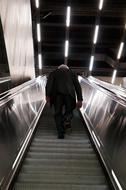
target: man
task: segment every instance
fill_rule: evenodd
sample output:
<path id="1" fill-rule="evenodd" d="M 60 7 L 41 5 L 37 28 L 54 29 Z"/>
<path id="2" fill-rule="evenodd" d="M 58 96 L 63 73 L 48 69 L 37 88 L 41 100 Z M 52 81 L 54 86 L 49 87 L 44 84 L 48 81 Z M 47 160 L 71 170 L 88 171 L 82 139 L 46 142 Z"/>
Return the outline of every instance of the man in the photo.
<path id="1" fill-rule="evenodd" d="M 55 115 L 56 129 L 57 127 L 58 137 L 59 139 L 63 139 L 64 137 L 65 130 L 65 126 L 67 127 L 71 125 L 71 121 L 73 114 L 73 109 L 75 109 L 76 105 L 79 109 L 82 105 L 82 93 L 80 85 L 76 76 L 69 68 L 68 66 L 63 64 L 64 65 L 60 65 L 55 71 L 51 72 L 47 81 L 46 90 L 46 99 L 50 104 L 51 106 L 52 104 L 54 105 Z M 77 104 L 76 101 L 76 94 L 77 96 Z"/>

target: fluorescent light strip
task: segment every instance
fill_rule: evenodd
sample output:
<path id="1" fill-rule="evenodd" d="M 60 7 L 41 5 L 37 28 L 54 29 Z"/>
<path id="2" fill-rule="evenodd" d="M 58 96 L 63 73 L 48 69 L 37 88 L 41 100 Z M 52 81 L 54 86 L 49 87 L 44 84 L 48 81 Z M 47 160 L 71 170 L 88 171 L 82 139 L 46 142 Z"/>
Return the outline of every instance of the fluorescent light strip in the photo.
<path id="1" fill-rule="evenodd" d="M 99 10 L 102 10 L 103 6 L 103 4 L 104 0 L 99 0 Z"/>
<path id="2" fill-rule="evenodd" d="M 114 70 L 111 83 L 113 84 L 114 83 L 117 72 L 117 70 Z"/>
<path id="3" fill-rule="evenodd" d="M 90 63 L 89 71 L 92 71 L 94 60 L 94 56 L 91 56 Z"/>
<path id="4" fill-rule="evenodd" d="M 70 25 L 70 19 L 71 7 L 69 6 L 68 5 L 67 9 L 66 22 L 66 26 L 69 27 Z"/>
<path id="5" fill-rule="evenodd" d="M 38 54 L 38 64 L 40 71 L 42 68 L 42 55 L 40 54 Z"/>
<path id="6" fill-rule="evenodd" d="M 96 44 L 98 36 L 99 29 L 99 25 L 96 25 L 95 27 L 95 31 L 94 36 L 93 43 Z"/>
<path id="7" fill-rule="evenodd" d="M 67 39 L 65 42 L 65 57 L 68 57 L 68 53 L 69 45 L 69 41 Z"/>
<path id="8" fill-rule="evenodd" d="M 41 40 L 41 34 L 40 27 L 40 23 L 37 23 L 37 39 L 39 43 Z"/>
<path id="9" fill-rule="evenodd" d="M 117 59 L 121 59 L 119 58 L 121 57 L 124 45 L 124 42 L 121 42 L 118 53 L 117 58 Z"/>
<path id="10" fill-rule="evenodd" d="M 36 9 L 37 8 L 39 8 L 39 0 L 35 0 Z"/>
<path id="11" fill-rule="evenodd" d="M 119 189 L 119 190 L 123 190 L 115 174 L 113 170 L 111 170 L 113 177 L 114 178 Z"/>

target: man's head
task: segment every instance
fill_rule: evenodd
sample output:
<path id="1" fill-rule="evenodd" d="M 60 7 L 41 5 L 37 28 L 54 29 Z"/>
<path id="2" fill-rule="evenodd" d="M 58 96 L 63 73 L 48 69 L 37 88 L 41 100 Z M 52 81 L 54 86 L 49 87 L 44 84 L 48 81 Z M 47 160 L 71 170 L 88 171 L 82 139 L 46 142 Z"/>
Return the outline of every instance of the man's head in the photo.
<path id="1" fill-rule="evenodd" d="M 57 68 L 60 69 L 69 69 L 69 67 L 67 65 L 63 64 L 62 64 Z"/>

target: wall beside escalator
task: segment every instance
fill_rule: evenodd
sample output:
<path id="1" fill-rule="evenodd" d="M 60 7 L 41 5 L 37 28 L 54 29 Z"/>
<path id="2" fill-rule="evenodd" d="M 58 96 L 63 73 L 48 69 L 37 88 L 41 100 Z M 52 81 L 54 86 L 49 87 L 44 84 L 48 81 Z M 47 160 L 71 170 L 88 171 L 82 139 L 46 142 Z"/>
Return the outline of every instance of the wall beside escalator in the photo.
<path id="1" fill-rule="evenodd" d="M 32 29 L 31 8 L 30 0 L 0 0 L 0 13 L 2 24 L 4 36 L 7 55 L 9 66 L 10 73 L 13 83 L 15 86 L 19 84 L 24 83 L 23 82 L 35 77 L 34 57 L 33 44 Z"/>

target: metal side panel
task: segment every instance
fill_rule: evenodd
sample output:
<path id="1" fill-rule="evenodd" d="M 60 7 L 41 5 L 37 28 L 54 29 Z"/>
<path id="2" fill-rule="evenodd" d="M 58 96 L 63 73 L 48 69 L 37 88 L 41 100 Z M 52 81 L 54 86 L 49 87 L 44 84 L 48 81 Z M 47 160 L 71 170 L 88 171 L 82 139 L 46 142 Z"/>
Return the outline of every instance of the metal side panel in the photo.
<path id="1" fill-rule="evenodd" d="M 34 130 L 35 125 L 39 115 L 45 104 L 45 83 L 46 79 L 44 77 L 40 77 L 36 79 L 35 80 L 32 85 L 28 85 L 21 89 L 4 98 L 0 101 L 0 152 L 1 150 L 0 157 L 0 188 L 1 190 L 5 190 L 7 189 L 14 174 L 20 159 L 31 136 Z"/>

